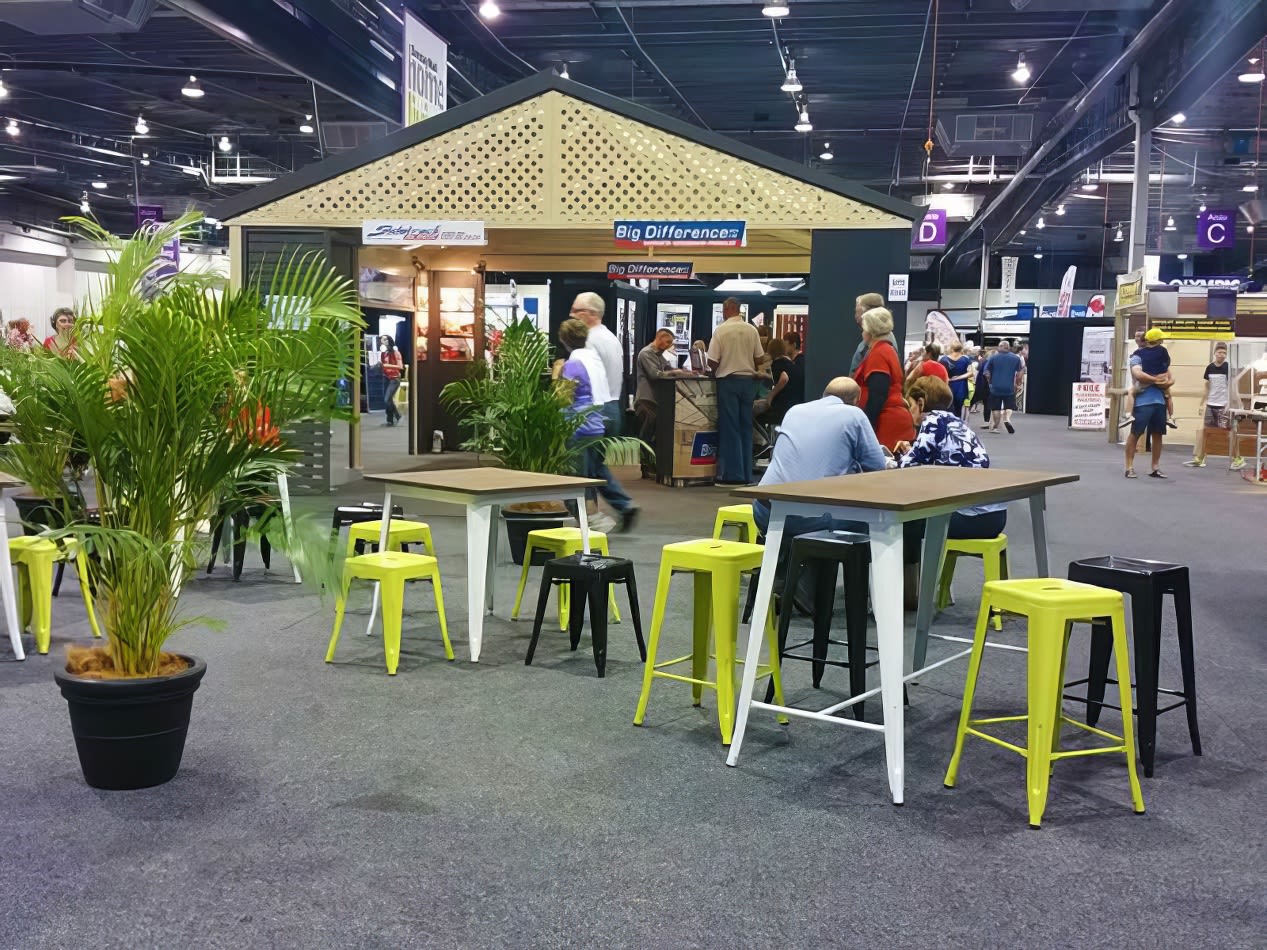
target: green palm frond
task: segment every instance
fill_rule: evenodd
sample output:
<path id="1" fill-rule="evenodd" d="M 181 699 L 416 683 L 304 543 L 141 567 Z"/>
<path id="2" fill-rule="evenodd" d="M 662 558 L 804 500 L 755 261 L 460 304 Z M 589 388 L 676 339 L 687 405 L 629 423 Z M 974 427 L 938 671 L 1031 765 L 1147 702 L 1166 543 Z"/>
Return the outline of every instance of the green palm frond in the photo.
<path id="1" fill-rule="evenodd" d="M 220 504 L 246 498 L 295 461 L 296 454 L 273 430 L 306 419 L 328 420 L 336 414 L 336 381 L 350 374 L 356 351 L 355 289 L 317 258 L 293 256 L 277 265 L 266 297 L 256 285 L 234 290 L 214 285 L 203 276 L 179 274 L 156 279 L 161 248 L 199 219 L 188 216 L 123 241 L 83 218 L 72 222 L 110 251 L 111 260 L 102 290 L 78 322 L 78 360 L 67 360 L 47 352 L 0 351 L 0 386 L 16 403 L 15 439 L 0 449 L 0 467 L 20 476 L 61 510 L 65 533 L 78 537 L 91 554 L 90 571 L 102 605 L 100 612 L 117 669 L 140 675 L 156 668 L 163 641 L 187 621 L 177 617 L 176 593 L 192 565 L 196 526 Z M 90 466 L 101 511 L 101 526 L 85 525 L 82 502 L 64 474 L 85 458 Z"/>

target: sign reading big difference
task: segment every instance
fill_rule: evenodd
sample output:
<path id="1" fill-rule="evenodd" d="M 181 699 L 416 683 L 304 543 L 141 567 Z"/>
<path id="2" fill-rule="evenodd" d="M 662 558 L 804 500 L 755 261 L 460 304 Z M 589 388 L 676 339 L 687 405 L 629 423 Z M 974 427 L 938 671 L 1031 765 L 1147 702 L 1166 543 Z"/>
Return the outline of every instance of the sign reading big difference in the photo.
<path id="1" fill-rule="evenodd" d="M 692 246 L 739 247 L 746 245 L 746 221 L 615 221 L 614 228 L 614 238 L 616 246 L 622 248 L 639 248 L 653 246 L 665 246 L 688 247 Z"/>
<path id="2" fill-rule="evenodd" d="M 402 60 L 402 121 L 404 125 L 410 125 L 445 111 L 447 107 L 447 43 L 407 9 L 404 13 L 404 48 Z"/>
<path id="3" fill-rule="evenodd" d="M 486 244 L 484 221 L 421 221 L 399 220 L 366 220 L 362 226 L 362 243 L 368 245 L 459 246 L 482 246 Z"/>
<path id="4" fill-rule="evenodd" d="M 607 266 L 607 276 L 609 280 L 655 279 L 660 280 L 690 280 L 693 275 L 693 262 L 683 262 L 638 261 L 640 262 L 609 262 Z"/>

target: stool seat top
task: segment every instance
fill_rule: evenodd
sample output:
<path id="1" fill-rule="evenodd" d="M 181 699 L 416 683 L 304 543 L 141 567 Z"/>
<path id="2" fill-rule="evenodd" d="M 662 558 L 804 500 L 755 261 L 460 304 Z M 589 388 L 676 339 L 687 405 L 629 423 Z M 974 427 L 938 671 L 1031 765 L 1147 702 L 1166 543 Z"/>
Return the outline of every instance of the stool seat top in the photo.
<path id="1" fill-rule="evenodd" d="M 430 528 L 428 523 L 408 520 L 401 518 L 393 518 L 389 524 L 389 534 L 394 534 Z M 353 531 L 357 533 L 365 533 L 377 531 L 381 531 L 382 518 L 376 520 L 361 522 L 351 526 Z"/>
<path id="2" fill-rule="evenodd" d="M 630 566 L 633 562 L 628 559 L 603 555 L 578 553 L 546 562 L 551 567 L 557 569 L 564 569 L 587 570 L 595 572 L 602 572 Z"/>
<path id="3" fill-rule="evenodd" d="M 579 526 L 567 526 L 545 529 L 532 529 L 528 534 L 529 539 L 568 541 L 580 541 L 582 536 Z M 606 533 L 590 529 L 590 540 L 605 539 Z"/>
<path id="4" fill-rule="evenodd" d="M 722 514 L 729 514 L 752 517 L 752 507 L 750 503 L 741 503 L 722 506 L 718 507 L 718 512 Z"/>
<path id="5" fill-rule="evenodd" d="M 868 534 L 843 530 L 823 530 L 795 536 L 793 543 L 805 541 L 844 545 L 869 545 L 871 539 Z"/>
<path id="6" fill-rule="evenodd" d="M 1071 562 L 1071 567 L 1076 566 L 1095 569 L 1144 574 L 1151 574 L 1186 569 L 1183 565 L 1152 560 L 1110 555 L 1081 559 Z"/>
<path id="7" fill-rule="evenodd" d="M 390 551 L 365 554 L 347 558 L 344 565 L 360 567 L 372 567 L 391 570 L 410 568 L 418 568 L 437 563 L 437 559 L 429 555 L 408 552 Z"/>
<path id="8" fill-rule="evenodd" d="M 764 553 L 763 545 L 727 540 L 700 539 L 696 540 L 671 543 L 664 546 L 663 550 L 665 554 L 680 554 L 700 556 L 721 560 L 750 560 L 754 555 L 760 558 Z"/>
<path id="9" fill-rule="evenodd" d="M 1037 609 L 1064 609 L 1074 615 L 1091 616 L 1093 611 L 1107 611 L 1123 603 L 1122 594 L 1118 591 L 1089 584 L 1058 578 L 1026 578 L 1020 579 L 987 581 L 983 588 L 983 596 L 991 598 L 993 604 L 1012 610 L 1019 603 Z"/>

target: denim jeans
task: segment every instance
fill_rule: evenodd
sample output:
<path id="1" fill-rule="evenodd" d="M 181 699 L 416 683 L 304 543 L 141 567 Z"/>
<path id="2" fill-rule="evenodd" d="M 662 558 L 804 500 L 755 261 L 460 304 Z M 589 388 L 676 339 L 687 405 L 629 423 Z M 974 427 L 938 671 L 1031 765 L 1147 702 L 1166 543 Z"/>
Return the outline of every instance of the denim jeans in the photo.
<path id="1" fill-rule="evenodd" d="M 718 414 L 718 453 L 715 480 L 723 482 L 752 482 L 753 445 L 752 431 L 754 388 L 754 378 L 733 375 L 719 378 L 716 383 Z"/>
<path id="2" fill-rule="evenodd" d="M 612 475 L 605 462 L 601 449 L 591 446 L 585 449 L 582 455 L 579 474 L 583 477 L 602 479 L 605 483 L 597 488 L 586 489 L 587 500 L 594 501 L 601 495 L 617 513 L 622 513 L 635 507 L 632 499 Z M 577 516 L 575 501 L 566 501 L 566 505 L 573 518 Z"/>
<path id="3" fill-rule="evenodd" d="M 397 408 L 394 401 L 396 394 L 400 387 L 401 380 L 398 376 L 397 378 L 386 378 L 384 390 L 384 403 L 386 420 L 390 423 L 397 421 L 401 418 L 401 414 Z"/>

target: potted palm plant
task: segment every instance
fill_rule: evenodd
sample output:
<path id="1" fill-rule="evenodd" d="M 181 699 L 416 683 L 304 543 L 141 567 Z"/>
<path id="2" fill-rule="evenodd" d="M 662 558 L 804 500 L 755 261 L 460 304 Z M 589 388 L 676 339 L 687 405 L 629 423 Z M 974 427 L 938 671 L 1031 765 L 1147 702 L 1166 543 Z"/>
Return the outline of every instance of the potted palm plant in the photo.
<path id="1" fill-rule="evenodd" d="M 574 384 L 569 380 L 550 377 L 551 347 L 548 337 L 528 316 L 510 320 L 493 338 L 490 361 L 473 362 L 467 377 L 446 385 L 439 396 L 443 405 L 461 419 L 471 434 L 460 448 L 493 457 L 504 468 L 548 474 L 577 474 L 586 447 L 594 446 L 606 453 L 610 463 L 615 453 L 635 457 L 642 444 L 638 439 L 614 437 L 576 437 L 587 415 L 567 411 L 572 404 Z M 521 563 L 529 530 L 563 525 L 569 516 L 559 503 L 529 503 L 509 506 L 503 511 L 513 563 Z"/>
<path id="2" fill-rule="evenodd" d="M 254 498 L 297 458 L 281 431 L 301 419 L 329 419 L 335 414 L 336 382 L 350 372 L 355 353 L 355 289 L 318 260 L 293 258 L 276 266 L 267 297 L 256 285 L 230 290 L 201 275 L 160 275 L 160 250 L 199 219 L 193 214 L 127 239 L 116 238 L 88 219 L 71 219 L 73 224 L 111 253 L 103 286 L 77 323 L 76 357 L 67 359 L 44 350 L 0 352 L 0 387 L 15 400 L 14 439 L 0 450 L 0 467 L 23 479 L 58 512 L 48 537 L 76 544 L 85 557 L 105 640 L 103 648 L 73 648 L 55 677 L 67 701 L 83 773 L 89 784 L 101 788 L 140 788 L 169 781 L 180 765 L 193 697 L 207 669 L 202 658 L 164 652 L 164 644 L 175 631 L 200 619 L 182 613 L 178 593 L 194 567 L 198 528 L 218 506 Z M 66 474 L 84 462 L 98 502 L 97 518 L 88 520 L 82 495 Z"/>

